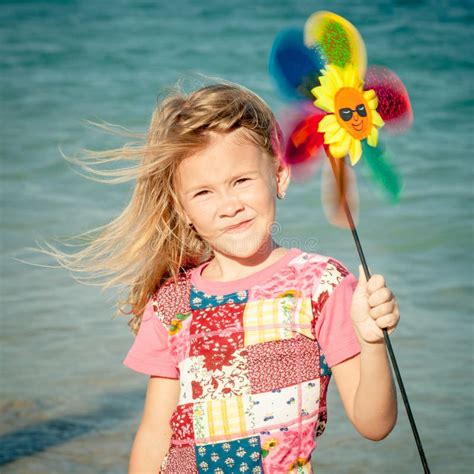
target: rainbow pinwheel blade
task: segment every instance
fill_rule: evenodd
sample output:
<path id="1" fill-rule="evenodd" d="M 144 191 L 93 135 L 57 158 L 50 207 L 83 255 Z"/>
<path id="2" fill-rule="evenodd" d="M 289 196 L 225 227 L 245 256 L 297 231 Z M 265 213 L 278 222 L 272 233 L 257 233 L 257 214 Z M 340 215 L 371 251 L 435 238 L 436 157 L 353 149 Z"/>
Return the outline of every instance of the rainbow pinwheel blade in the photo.
<path id="1" fill-rule="evenodd" d="M 378 101 L 378 105 L 377 110 L 384 121 L 386 129 L 395 132 L 403 132 L 411 126 L 413 121 L 413 113 L 407 90 L 397 75 L 388 68 L 377 66 L 371 66 L 368 70 L 365 79 L 365 90 L 373 89 L 377 95 Z"/>
<path id="2" fill-rule="evenodd" d="M 317 51 L 309 49 L 305 46 L 303 36 L 303 31 L 295 29 L 287 29 L 279 33 L 274 41 L 269 60 L 269 69 L 270 73 L 274 78 L 281 94 L 288 99 L 305 99 L 312 98 L 310 91 L 312 87 L 318 84 L 317 78 L 321 70 L 325 64 Z"/>
<path id="3" fill-rule="evenodd" d="M 323 154 L 323 142 L 324 138 L 322 134 L 317 131 L 320 122 L 325 115 L 324 113 L 316 108 L 310 103 L 304 103 L 299 107 L 294 107 L 291 112 L 287 112 L 286 119 L 283 123 L 284 134 L 287 138 L 286 142 L 284 158 L 286 162 L 291 165 L 296 165 L 314 158 Z"/>
<path id="4" fill-rule="evenodd" d="M 385 198 L 394 203 L 399 201 L 402 188 L 402 180 L 389 160 L 383 146 L 379 143 L 377 147 L 371 147 L 365 141 L 362 142 L 363 152 L 363 160 L 368 169 L 370 178 L 378 186 Z"/>
<path id="5" fill-rule="evenodd" d="M 305 24 L 304 33 L 304 42 L 308 48 L 321 54 L 325 62 L 343 68 L 351 64 L 357 69 L 360 77 L 364 77 L 367 63 L 367 59 L 365 46 L 361 36 L 357 29 L 348 21 L 344 18 L 331 12 L 323 11 L 311 15 Z"/>
<path id="6" fill-rule="evenodd" d="M 321 163 L 325 156 L 323 141 L 323 135 L 317 132 L 319 123 L 325 114 L 313 106 L 312 102 L 302 102 L 285 111 L 281 122 L 283 133 L 286 138 L 284 148 L 283 159 L 287 164 L 291 166 L 293 181 L 304 182 L 311 178 L 313 174 L 318 171 Z"/>

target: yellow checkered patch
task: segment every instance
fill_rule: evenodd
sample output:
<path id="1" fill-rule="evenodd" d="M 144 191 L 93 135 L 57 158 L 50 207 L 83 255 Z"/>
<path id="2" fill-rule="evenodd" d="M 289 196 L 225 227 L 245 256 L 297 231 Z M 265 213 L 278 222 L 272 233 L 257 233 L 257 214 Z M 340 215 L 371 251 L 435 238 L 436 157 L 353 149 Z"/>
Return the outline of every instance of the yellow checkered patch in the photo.
<path id="1" fill-rule="evenodd" d="M 194 408 L 194 426 L 196 439 L 206 440 L 206 442 L 210 442 L 220 439 L 224 436 L 246 435 L 248 430 L 253 428 L 253 423 L 249 423 L 250 419 L 245 419 L 250 416 L 250 411 L 246 408 L 244 398 L 240 396 L 230 398 L 217 400 L 212 400 L 205 402 L 196 404 Z"/>
<path id="2" fill-rule="evenodd" d="M 288 290 L 278 297 L 273 299 L 266 299 L 246 302 L 243 318 L 244 332 L 244 342 L 245 346 L 272 341 L 293 338 L 296 331 L 310 338 L 314 338 L 311 331 L 311 321 L 313 317 L 311 302 L 311 298 L 302 298 Z"/>

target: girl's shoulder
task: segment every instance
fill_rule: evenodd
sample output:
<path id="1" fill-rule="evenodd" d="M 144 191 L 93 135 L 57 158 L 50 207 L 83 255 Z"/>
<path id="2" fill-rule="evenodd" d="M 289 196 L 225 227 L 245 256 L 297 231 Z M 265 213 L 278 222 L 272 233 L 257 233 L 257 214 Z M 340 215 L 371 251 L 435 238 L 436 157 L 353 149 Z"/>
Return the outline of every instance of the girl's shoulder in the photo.
<path id="1" fill-rule="evenodd" d="M 337 259 L 333 257 L 312 252 L 309 252 L 302 250 L 300 254 L 289 263 L 304 277 L 314 279 L 314 275 L 325 275 L 328 277 L 332 275 L 334 277 L 343 278 L 351 273 L 346 266 Z"/>
<path id="2" fill-rule="evenodd" d="M 251 299 L 272 299 L 289 293 L 297 295 L 302 298 L 312 298 L 321 291 L 326 291 L 330 293 L 350 274 L 349 270 L 338 260 L 329 256 L 297 249 L 300 251 L 282 268 L 250 289 Z"/>
<path id="3" fill-rule="evenodd" d="M 346 266 L 334 257 L 312 252 L 302 251 L 297 257 L 290 262 L 291 270 L 291 280 L 284 283 L 292 285 L 301 292 L 302 296 L 317 299 L 323 294 L 330 295 L 349 275 L 352 280 L 353 276 Z"/>
<path id="4" fill-rule="evenodd" d="M 191 279 L 192 269 L 187 270 L 179 273 L 176 280 L 171 277 L 164 281 L 160 287 L 155 291 L 151 297 L 151 304 L 156 315 L 166 324 L 170 324 L 173 318 L 180 313 L 182 314 L 190 311 L 189 298 L 191 287 Z"/>
<path id="5" fill-rule="evenodd" d="M 356 279 L 344 264 L 337 259 L 333 257 L 310 252 L 302 252 L 297 259 L 292 262 L 296 269 L 293 273 L 295 274 L 295 286 L 300 290 L 302 298 L 309 298 L 311 301 L 312 309 L 314 314 L 320 314 L 327 301 L 337 288 L 342 288 L 344 295 L 347 289 L 352 291 Z"/>

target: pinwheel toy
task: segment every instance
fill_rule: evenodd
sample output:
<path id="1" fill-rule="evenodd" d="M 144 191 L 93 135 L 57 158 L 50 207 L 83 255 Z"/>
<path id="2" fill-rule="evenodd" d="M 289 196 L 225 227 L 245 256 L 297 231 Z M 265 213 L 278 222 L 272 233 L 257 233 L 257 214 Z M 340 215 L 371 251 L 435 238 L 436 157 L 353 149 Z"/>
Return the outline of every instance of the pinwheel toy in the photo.
<path id="1" fill-rule="evenodd" d="M 279 33 L 274 42 L 270 55 L 269 68 L 280 92 L 291 104 L 282 121 L 285 138 L 283 159 L 290 165 L 296 179 L 306 179 L 322 166 L 330 170 L 323 173 L 323 208 L 331 223 L 351 229 L 360 259 L 367 279 L 370 274 L 358 235 L 353 215 L 357 210 L 358 201 L 355 174 L 351 167 L 362 161 L 374 183 L 389 201 L 398 202 L 402 187 L 401 180 L 391 163 L 386 151 L 379 138 L 380 130 L 386 130 L 396 133 L 403 132 L 412 125 L 413 116 L 408 94 L 401 80 L 389 69 L 382 67 L 368 67 L 365 46 L 361 36 L 355 27 L 345 19 L 333 13 L 321 11 L 314 14 L 305 22 L 304 30 L 288 29 Z M 384 328 L 384 338 L 400 389 L 425 473 L 430 472 L 388 334 Z M 348 157 L 350 165 L 345 162 Z"/>

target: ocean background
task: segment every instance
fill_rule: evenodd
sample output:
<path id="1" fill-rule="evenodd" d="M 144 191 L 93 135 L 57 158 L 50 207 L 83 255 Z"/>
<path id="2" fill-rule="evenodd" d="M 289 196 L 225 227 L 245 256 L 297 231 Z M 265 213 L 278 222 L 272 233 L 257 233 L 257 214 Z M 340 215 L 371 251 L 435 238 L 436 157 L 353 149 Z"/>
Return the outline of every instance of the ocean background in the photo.
<path id="1" fill-rule="evenodd" d="M 275 35 L 284 27 L 301 27 L 312 12 L 327 9 L 343 15 L 357 26 L 366 43 L 369 64 L 387 65 L 404 81 L 411 97 L 415 120 L 410 132 L 395 136 L 380 132 L 406 185 L 399 205 L 386 204 L 362 174 L 359 179 L 360 201 L 359 233 L 371 270 L 385 275 L 401 306 L 401 324 L 391 338 L 432 473 L 473 473 L 473 226 L 473 115 L 472 2 L 456 0 L 394 1 L 220 1 L 216 0 L 128 1 L 1 1 L 0 5 L 1 167 L 1 312 L 0 472 L 5 473 L 125 473 L 132 440 L 141 416 L 147 379 L 121 365 L 133 339 L 125 318 L 114 318 L 116 292 L 78 284 L 67 271 L 25 264 L 54 265 L 54 261 L 27 249 L 39 241 L 68 237 L 111 221 L 130 200 L 131 183 L 111 187 L 85 179 L 59 154 L 78 155 L 82 148 L 99 150 L 122 145 L 125 141 L 88 126 L 85 120 L 104 121 L 144 133 L 159 95 L 178 80 L 199 84 L 201 74 L 241 83 L 257 92 L 279 113 L 284 106 L 267 72 L 268 53 Z M 386 440 L 376 443 L 360 438 L 344 415 L 334 383 L 330 386 L 328 427 L 312 457 L 316 473 L 419 473 L 423 471 L 400 395 L 398 425 Z M 320 207 L 320 175 L 315 175 L 308 183 L 291 185 L 285 200 L 278 203 L 279 241 L 336 257 L 356 273 L 358 261 L 350 232 L 328 226 Z"/>

